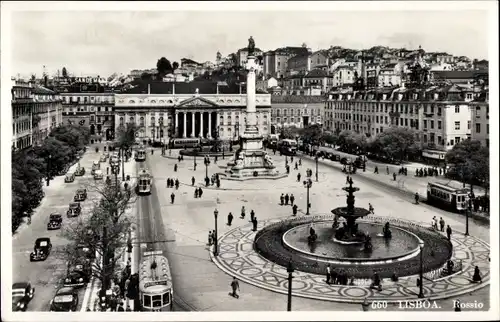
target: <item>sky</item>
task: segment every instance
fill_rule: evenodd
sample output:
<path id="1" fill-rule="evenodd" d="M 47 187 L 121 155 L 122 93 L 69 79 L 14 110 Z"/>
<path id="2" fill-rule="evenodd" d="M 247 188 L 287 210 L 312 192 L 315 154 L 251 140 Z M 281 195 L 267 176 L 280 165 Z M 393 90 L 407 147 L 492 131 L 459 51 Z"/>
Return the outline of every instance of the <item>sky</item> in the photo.
<path id="1" fill-rule="evenodd" d="M 214 61 L 218 50 L 225 56 L 247 46 L 249 37 L 253 36 L 256 46 L 264 51 L 284 46 L 299 46 L 304 43 L 313 50 L 327 48 L 334 45 L 357 49 L 369 48 L 376 45 L 395 47 L 417 48 L 420 44 L 425 51 L 443 51 L 456 55 L 465 55 L 471 58 L 488 59 L 488 11 L 473 11 L 329 11 L 317 11 L 256 11 L 252 12 L 222 11 L 35 11 L 13 12 L 11 30 L 12 75 L 28 76 L 34 73 L 40 77 L 44 64 L 49 74 L 53 75 L 64 66 L 74 75 L 98 75 L 107 77 L 115 72 L 127 74 L 133 69 L 155 68 L 157 60 L 163 56 L 173 62 L 185 57 L 201 62 Z"/>

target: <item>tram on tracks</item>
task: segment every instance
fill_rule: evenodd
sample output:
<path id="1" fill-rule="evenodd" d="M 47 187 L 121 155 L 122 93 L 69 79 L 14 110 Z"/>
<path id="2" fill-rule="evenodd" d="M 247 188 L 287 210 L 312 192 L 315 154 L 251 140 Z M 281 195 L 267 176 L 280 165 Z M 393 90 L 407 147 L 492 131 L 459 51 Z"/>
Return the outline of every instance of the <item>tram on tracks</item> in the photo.
<path id="1" fill-rule="evenodd" d="M 434 205 L 438 207 L 455 212 L 461 212 L 465 211 L 468 207 L 470 195 L 469 189 L 465 188 L 457 188 L 443 183 L 433 182 L 429 182 L 427 188 L 427 203 Z"/>
<path id="2" fill-rule="evenodd" d="M 135 152 L 135 161 L 138 162 L 142 162 L 146 160 L 146 150 L 144 146 L 141 146 L 137 148 Z"/>
<path id="3" fill-rule="evenodd" d="M 136 187 L 137 191 L 137 194 L 144 195 L 151 194 L 152 176 L 149 171 L 145 169 L 141 169 L 138 175 L 137 183 Z"/>
<path id="4" fill-rule="evenodd" d="M 139 286 L 141 311 L 156 312 L 169 311 L 173 311 L 173 288 L 171 275 L 168 260 L 165 256 L 163 256 L 161 251 L 153 251 L 148 253 L 144 253 L 145 257 L 143 258 L 139 268 Z"/>
<path id="5" fill-rule="evenodd" d="M 282 154 L 291 156 L 296 155 L 298 145 L 296 140 L 288 139 L 283 139 L 278 142 L 278 148 L 279 150 Z"/>
<path id="6" fill-rule="evenodd" d="M 176 138 L 170 140 L 170 148 L 196 148 L 201 146 L 201 142 L 200 138 Z"/>

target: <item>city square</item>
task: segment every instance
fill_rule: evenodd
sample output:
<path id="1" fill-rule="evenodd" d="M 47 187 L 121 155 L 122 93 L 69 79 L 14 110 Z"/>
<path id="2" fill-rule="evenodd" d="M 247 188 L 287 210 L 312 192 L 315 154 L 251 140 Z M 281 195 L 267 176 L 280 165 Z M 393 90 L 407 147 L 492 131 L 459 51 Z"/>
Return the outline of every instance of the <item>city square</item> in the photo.
<path id="1" fill-rule="evenodd" d="M 12 136 L 10 143 L 12 183 L 9 194 L 12 277 L 12 305 L 9 316 L 22 319 L 24 312 L 76 312 L 82 316 L 96 312 L 138 313 L 199 312 L 416 312 L 495 314 L 498 229 L 494 214 L 498 205 L 489 198 L 497 193 L 496 173 L 490 174 L 490 164 L 497 162 L 497 137 L 490 141 L 489 60 L 424 50 L 421 45 L 400 48 L 390 42 L 360 50 L 335 45 L 314 51 L 305 44 L 263 51 L 269 40 L 237 31 L 243 47 L 224 57 L 218 48 L 215 62 L 196 63 L 188 46 L 179 62 L 172 60 L 179 54 L 158 58 L 156 68 L 132 70 L 128 75 L 115 72 L 109 77 L 77 75 L 77 65 L 62 59 L 62 71 L 43 65 L 42 77 L 11 76 Z M 55 13 L 27 14 L 23 19 L 46 19 Z M 147 15 L 137 14 L 133 22 L 146 21 Z M 15 62 L 23 72 L 28 60 Z M 53 18 L 59 29 L 68 22 Z M 88 22 L 77 23 L 86 31 Z M 251 19 L 242 13 L 239 19 Z"/>

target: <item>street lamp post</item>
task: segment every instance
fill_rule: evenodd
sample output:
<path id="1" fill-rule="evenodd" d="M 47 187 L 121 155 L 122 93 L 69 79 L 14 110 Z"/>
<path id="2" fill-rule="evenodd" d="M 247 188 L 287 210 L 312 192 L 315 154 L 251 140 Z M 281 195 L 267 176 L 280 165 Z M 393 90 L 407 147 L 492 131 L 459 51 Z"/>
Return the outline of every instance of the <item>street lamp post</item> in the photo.
<path id="1" fill-rule="evenodd" d="M 125 153 L 123 152 L 125 152 L 123 148 L 121 149 L 121 153 L 122 169 L 122 181 L 125 181 L 124 163 Z"/>
<path id="2" fill-rule="evenodd" d="M 294 271 L 294 269 L 291 260 L 290 260 L 288 264 L 287 270 L 288 274 L 288 294 L 287 307 L 287 311 L 291 311 L 292 297 L 292 281 L 293 277 L 292 275 Z"/>
<path id="3" fill-rule="evenodd" d="M 419 280 L 420 278 L 419 292 L 418 297 L 420 298 L 424 298 L 423 287 L 423 256 L 424 242 L 422 241 L 421 240 L 419 244 L 420 250 L 420 261 Z"/>
<path id="4" fill-rule="evenodd" d="M 469 205 L 466 210 L 465 212 L 466 214 L 466 221 L 465 236 L 469 236 L 469 214 L 472 210 L 472 207 Z"/>
<path id="5" fill-rule="evenodd" d="M 310 211 L 310 204 L 309 191 L 312 185 L 312 181 L 309 177 L 308 179 L 303 182 L 303 183 L 307 190 L 307 198 L 306 203 L 307 201 L 306 210 L 306 215 L 308 215 L 310 214 L 309 209 Z"/>
<path id="6" fill-rule="evenodd" d="M 210 163 L 209 157 L 207 155 L 204 159 L 204 163 L 206 168 L 206 174 L 205 181 L 208 182 L 207 178 L 208 179 L 209 179 L 208 176 L 208 166 Z"/>
<path id="7" fill-rule="evenodd" d="M 216 258 L 218 255 L 218 230 L 217 226 L 218 210 L 216 209 L 214 210 L 215 228 L 214 245 L 213 254 Z"/>
<path id="8" fill-rule="evenodd" d="M 51 185 L 50 184 L 50 171 L 52 155 L 50 153 L 47 160 L 47 176 L 46 178 L 47 186 Z"/>
<path id="9" fill-rule="evenodd" d="M 319 156 L 317 153 L 315 157 L 316 168 L 315 177 L 317 183 L 318 181 L 318 166 Z"/>

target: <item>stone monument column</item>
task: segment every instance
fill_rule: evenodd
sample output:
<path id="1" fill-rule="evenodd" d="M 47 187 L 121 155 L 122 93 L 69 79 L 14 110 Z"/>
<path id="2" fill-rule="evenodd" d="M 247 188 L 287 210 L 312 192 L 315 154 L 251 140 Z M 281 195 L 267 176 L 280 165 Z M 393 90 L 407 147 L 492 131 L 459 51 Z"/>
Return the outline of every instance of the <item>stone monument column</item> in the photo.
<path id="1" fill-rule="evenodd" d="M 256 119 L 256 75 L 255 73 L 257 66 L 255 61 L 257 57 L 251 56 L 247 56 L 248 61 L 246 65 L 246 69 L 248 70 L 247 77 L 246 87 L 247 93 L 246 92 L 247 101 L 247 105 L 246 109 L 247 119 L 245 130 L 247 132 L 258 132 L 257 124 Z"/>

